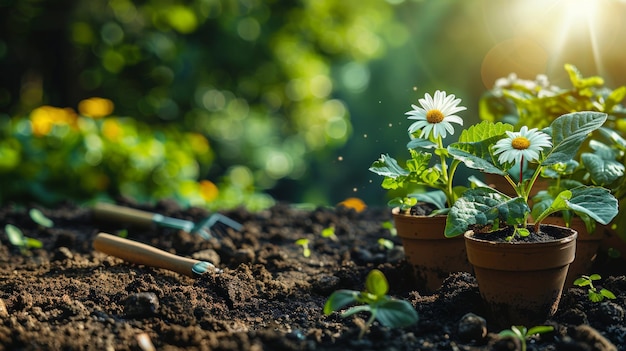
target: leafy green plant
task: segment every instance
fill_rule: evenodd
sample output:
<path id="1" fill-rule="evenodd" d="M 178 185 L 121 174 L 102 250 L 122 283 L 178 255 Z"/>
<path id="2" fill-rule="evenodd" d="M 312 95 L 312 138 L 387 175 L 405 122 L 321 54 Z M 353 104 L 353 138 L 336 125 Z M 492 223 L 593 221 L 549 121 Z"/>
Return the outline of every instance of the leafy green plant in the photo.
<path id="1" fill-rule="evenodd" d="M 303 251 L 302 252 L 303 256 L 308 258 L 311 254 L 311 251 L 309 245 L 309 240 L 310 239 L 302 238 L 295 241 L 295 244 L 298 245 L 302 246 Z"/>
<path id="2" fill-rule="evenodd" d="M 592 283 L 601 279 L 601 276 L 598 274 L 593 274 L 591 275 L 583 275 L 575 280 L 573 284 L 577 286 L 582 287 L 588 286 L 588 297 L 590 301 L 595 302 L 601 302 L 606 298 L 611 299 L 615 299 L 616 297 L 612 292 L 608 290 L 603 288 L 598 291 L 598 288 Z"/>
<path id="3" fill-rule="evenodd" d="M 570 78 L 571 88 L 564 89 L 551 84 L 547 76 L 541 74 L 534 80 L 521 79 L 514 74 L 498 79 L 495 84 L 494 88 L 484 93 L 479 102 L 479 117 L 483 120 L 512 124 L 518 128 L 525 125 L 540 128 L 546 127 L 555 119 L 562 115 L 575 111 L 589 111 L 602 112 L 608 114 L 607 127 L 622 132 L 626 131 L 626 111 L 621 104 L 626 96 L 626 85 L 613 90 L 604 85 L 604 78 L 597 76 L 583 77 L 581 73 L 574 65 L 565 64 L 564 68 Z"/>
<path id="4" fill-rule="evenodd" d="M 36 248 L 42 248 L 43 246 L 42 242 L 36 239 L 24 236 L 23 232 L 17 227 L 11 224 L 6 224 L 4 229 L 7 236 L 12 245 L 20 249 L 22 254 L 26 254 L 29 249 Z"/>
<path id="5" fill-rule="evenodd" d="M 448 133 L 452 135 L 454 131 L 453 123 L 463 125 L 463 120 L 454 114 L 467 108 L 458 105 L 461 99 L 455 99 L 455 95 L 448 95 L 442 91 L 436 91 L 433 98 L 427 93 L 424 98 L 419 100 L 421 107 L 412 104 L 413 110 L 407 112 L 408 119 L 417 120 L 409 128 L 409 134 L 411 139 L 407 145 L 410 157 L 402 167 L 396 159 L 386 154 L 382 154 L 380 158 L 371 165 L 370 171 L 384 177 L 381 187 L 390 191 L 399 192 L 400 196 L 396 197 L 389 201 L 388 205 L 392 207 L 399 207 L 402 211 L 406 212 L 419 201 L 430 203 L 438 207 L 436 213 L 445 213 L 450 205 L 454 203 L 461 191 L 459 187 L 453 187 L 454 176 L 460 162 L 452 158 L 442 142 Z M 434 190 L 425 193 L 425 188 Z"/>
<path id="6" fill-rule="evenodd" d="M 513 240 L 517 235 L 526 236 L 530 234 L 527 226 L 531 211 L 529 203 L 529 195 L 538 177 L 543 170 L 558 164 L 566 163 L 574 157 L 589 134 L 601 127 L 606 120 L 606 114 L 595 112 L 578 112 L 561 116 L 541 131 L 523 126 L 519 132 L 513 132 L 513 127 L 507 124 L 484 121 L 463 131 L 457 143 L 451 144 L 448 148 L 450 154 L 470 168 L 503 176 L 516 192 L 516 196 L 512 198 L 492 188 L 480 186 L 466 191 L 452 206 L 447 218 L 445 233 L 447 237 L 459 236 L 472 227 L 480 227 L 485 231 L 496 230 L 503 226 L 514 226 L 515 232 L 507 240 Z M 568 210 L 587 215 L 599 223 L 608 224 L 618 213 L 617 200 L 608 189 L 596 186 L 581 185 L 558 193 L 550 203 L 534 218 L 535 222 L 534 230 L 538 231 L 541 220 L 554 213 Z M 536 167 L 529 177 L 522 171 L 531 163 L 536 163 Z M 513 177 L 509 171 L 516 164 L 519 168 L 519 177 Z"/>
<path id="7" fill-rule="evenodd" d="M 626 85 L 614 89 L 607 87 L 603 78 L 599 76 L 584 77 L 574 65 L 565 64 L 564 68 L 569 76 L 571 87 L 563 88 L 552 85 L 546 75 L 540 75 L 534 80 L 521 79 L 514 74 L 498 79 L 493 88 L 481 97 L 479 105 L 479 115 L 481 119 L 494 122 L 503 122 L 511 124 L 519 128 L 524 125 L 536 128 L 546 127 L 559 116 L 575 111 L 593 111 L 608 114 L 604 127 L 593 133 L 588 144 L 581 147 L 581 154 L 572 158 L 581 164 L 567 177 L 588 185 L 596 185 L 608 188 L 618 200 L 621 207 L 626 204 L 626 181 L 624 174 L 626 163 L 626 109 L 622 104 L 626 96 Z M 626 216 L 619 215 L 610 223 L 617 234 L 626 242 Z M 593 225 L 593 221 L 583 215 L 583 219 L 589 229 Z M 558 193 L 553 193 L 548 195 L 554 198 Z"/>
<path id="8" fill-rule="evenodd" d="M 501 331 L 498 335 L 501 337 L 513 337 L 520 341 L 521 347 L 521 351 L 527 351 L 527 345 L 526 343 L 528 339 L 535 335 L 547 333 L 554 331 L 554 327 L 550 326 L 536 326 L 528 329 L 524 326 L 512 326 L 512 328 Z"/>
<path id="9" fill-rule="evenodd" d="M 333 292 L 324 305 L 323 312 L 327 315 L 339 310 L 350 304 L 359 304 L 348 309 L 341 314 L 342 319 L 360 312 L 370 312 L 370 317 L 360 332 L 359 338 L 362 338 L 365 333 L 376 319 L 384 326 L 392 328 L 408 326 L 418 322 L 418 317 L 417 313 L 411 304 L 406 301 L 395 299 L 387 295 L 389 287 L 386 277 L 381 271 L 374 269 L 367 275 L 364 291 L 340 290 Z"/>

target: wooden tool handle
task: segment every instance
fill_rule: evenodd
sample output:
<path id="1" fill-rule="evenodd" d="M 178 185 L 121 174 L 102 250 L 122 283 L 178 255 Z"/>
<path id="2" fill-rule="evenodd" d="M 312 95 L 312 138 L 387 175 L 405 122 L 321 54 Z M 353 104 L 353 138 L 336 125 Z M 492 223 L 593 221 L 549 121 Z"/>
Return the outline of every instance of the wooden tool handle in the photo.
<path id="1" fill-rule="evenodd" d="M 204 262 L 189 258 L 178 256 L 156 248 L 152 246 L 105 233 L 99 233 L 95 238 L 93 244 L 94 249 L 99 251 L 125 260 L 132 263 L 140 264 L 170 270 L 191 277 L 197 277 L 199 274 L 194 272 L 194 265 L 206 262 Z"/>
<path id="2" fill-rule="evenodd" d="M 153 226 L 153 219 L 155 214 L 148 212 L 127 207 L 125 207 L 107 203 L 97 203 L 93 208 L 93 215 L 96 220 L 104 222 L 119 222 L 143 228 L 148 228 Z"/>

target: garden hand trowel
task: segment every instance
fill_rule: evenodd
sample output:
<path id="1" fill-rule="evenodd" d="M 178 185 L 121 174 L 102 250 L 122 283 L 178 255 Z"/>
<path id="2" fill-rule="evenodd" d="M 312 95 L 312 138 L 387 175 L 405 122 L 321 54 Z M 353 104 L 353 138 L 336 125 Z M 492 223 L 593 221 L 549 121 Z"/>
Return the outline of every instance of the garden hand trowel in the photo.
<path id="1" fill-rule="evenodd" d="M 205 239 L 213 237 L 213 232 L 223 233 L 225 229 L 223 226 L 230 227 L 237 231 L 241 230 L 242 225 L 228 217 L 218 213 L 213 214 L 197 223 L 191 221 L 168 217 L 158 214 L 127 207 L 106 203 L 97 203 L 93 208 L 93 214 L 95 219 L 101 221 L 117 221 L 144 228 L 148 228 L 154 225 L 183 230 L 192 234 L 198 234 Z"/>
<path id="2" fill-rule="evenodd" d="M 93 246 L 96 250 L 122 259 L 129 262 L 154 267 L 166 269 L 194 278 L 213 270 L 216 273 L 222 272 L 211 263 L 175 255 L 152 246 L 106 233 L 99 233 L 95 238 L 93 242 Z"/>

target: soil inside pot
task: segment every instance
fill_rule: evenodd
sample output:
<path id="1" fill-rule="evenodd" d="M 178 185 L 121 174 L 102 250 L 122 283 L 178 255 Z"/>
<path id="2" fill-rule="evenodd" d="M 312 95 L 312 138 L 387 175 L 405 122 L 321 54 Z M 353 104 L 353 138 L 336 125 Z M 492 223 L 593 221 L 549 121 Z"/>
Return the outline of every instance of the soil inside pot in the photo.
<path id="1" fill-rule="evenodd" d="M 517 234 L 512 241 L 508 241 L 507 238 L 513 235 L 515 228 L 512 226 L 505 227 L 500 230 L 492 232 L 475 232 L 473 236 L 477 239 L 498 242 L 523 243 L 544 242 L 548 242 L 564 238 L 570 235 L 570 231 L 553 225 L 545 225 L 541 224 L 538 232 L 535 232 L 535 228 L 534 225 L 528 225 L 527 228 L 530 232 L 530 235 L 524 237 Z"/>
<path id="2" fill-rule="evenodd" d="M 218 240 L 209 240 L 170 229 L 136 230 L 117 223 L 94 223 L 87 208 L 65 203 L 54 208 L 43 208 L 34 204 L 27 207 L 8 204 L 0 209 L 0 350 L 149 350 L 139 342 L 148 338 L 157 350 L 277 350 L 282 351 L 457 350 L 484 351 L 496 349 L 500 329 L 479 318 L 485 315 L 475 278 L 467 273 L 453 273 L 433 295 L 422 295 L 407 286 L 411 268 L 403 259 L 400 240 L 383 227 L 383 223 L 392 219 L 388 208 L 370 208 L 360 213 L 341 207 L 334 209 L 322 207 L 306 211 L 283 203 L 258 214 L 238 209 L 223 213 L 245 225 L 241 232 L 230 232 Z M 618 350 L 626 350 L 626 284 L 625 267 L 601 256 L 592 270 L 603 278 L 594 284 L 612 291 L 618 299 L 594 303 L 588 300 L 586 288 L 566 287 L 558 313 L 546 323 L 554 326 L 556 331 L 533 340 L 528 350 L 590 350 L 603 343 L 615 345 Z M 409 301 L 421 317 L 416 325 L 399 329 L 389 329 L 376 322 L 361 340 L 356 337 L 370 314 L 360 313 L 344 319 L 338 312 L 326 317 L 321 310 L 331 292 L 340 289 L 363 290 L 366 274 L 374 267 L 383 271 L 389 282 L 391 296 Z M 92 250 L 93 237 L 100 231 L 114 233 L 128 228 L 128 238 L 149 244 L 182 256 L 216 260 L 223 273 L 194 279 L 161 269 L 131 264 Z M 183 209 L 166 201 L 150 206 L 140 206 L 130 200 L 122 203 L 176 218 L 199 220 L 208 214 L 204 209 Z M 4 232 L 4 224 L 19 226 L 26 236 L 40 240 L 44 248 L 21 252 L 10 244 Z M 31 207 L 39 207 L 55 224 L 47 229 L 32 222 L 27 213 Z M 310 256 L 305 258 L 301 246 L 294 244 L 300 238 L 309 238 Z M 323 238 L 320 231 L 332 225 L 337 238 Z M 392 249 L 381 248 L 377 240 L 381 238 L 391 240 L 396 246 Z"/>

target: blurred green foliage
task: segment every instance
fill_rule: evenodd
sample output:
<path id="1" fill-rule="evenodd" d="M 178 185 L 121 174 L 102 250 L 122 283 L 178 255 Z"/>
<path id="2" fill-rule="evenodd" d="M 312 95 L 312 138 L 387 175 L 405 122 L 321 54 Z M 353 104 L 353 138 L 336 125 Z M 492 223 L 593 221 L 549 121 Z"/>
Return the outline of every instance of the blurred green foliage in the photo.
<path id="1" fill-rule="evenodd" d="M 2 167 L 4 178 L 19 183 L 7 193 L 2 193 L 3 199 L 14 198 L 24 192 L 51 200 L 75 193 L 95 195 L 105 188 L 142 199 L 172 196 L 179 198 L 189 192 L 171 184 L 203 178 L 216 179 L 226 176 L 249 178 L 255 190 L 271 189 L 279 179 L 301 179 L 310 169 L 312 160 L 326 155 L 326 150 L 344 145 L 353 131 L 349 112 L 344 102 L 334 97 L 333 66 L 346 64 L 341 73 L 349 89 L 361 90 L 369 83 L 365 62 L 384 54 L 387 44 L 400 45 L 409 37 L 406 27 L 394 21 L 393 6 L 388 2 L 376 0 L 315 0 L 291 2 L 251 0 L 107 0 L 77 1 L 21 0 L 0 2 L 1 18 L 4 23 L 0 43 L 0 67 L 7 72 L 0 89 L 0 105 L 14 116 L 3 128 L 2 153 L 9 156 Z M 113 102 L 120 117 L 94 121 L 80 117 L 76 126 L 58 123 L 45 135 L 34 138 L 25 116 L 42 105 L 71 106 L 91 96 L 102 96 Z M 201 156 L 197 166 L 192 160 L 199 157 L 186 137 L 190 132 L 207 138 L 211 146 L 211 156 Z M 132 142 L 117 142 L 104 136 L 106 127 L 114 125 L 125 135 L 132 135 Z M 231 178 L 230 183 L 243 181 Z"/>

